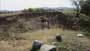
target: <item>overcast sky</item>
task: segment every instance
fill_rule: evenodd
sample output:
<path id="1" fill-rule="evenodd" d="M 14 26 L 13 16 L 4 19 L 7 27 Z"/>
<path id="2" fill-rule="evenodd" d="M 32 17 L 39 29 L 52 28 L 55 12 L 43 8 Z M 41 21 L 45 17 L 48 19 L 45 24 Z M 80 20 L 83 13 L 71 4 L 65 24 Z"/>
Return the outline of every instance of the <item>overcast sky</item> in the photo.
<path id="1" fill-rule="evenodd" d="M 31 8 L 44 7 L 56 8 L 57 7 L 72 7 L 72 4 L 70 0 L 0 0 L 0 10 L 21 10 L 25 8 Z"/>

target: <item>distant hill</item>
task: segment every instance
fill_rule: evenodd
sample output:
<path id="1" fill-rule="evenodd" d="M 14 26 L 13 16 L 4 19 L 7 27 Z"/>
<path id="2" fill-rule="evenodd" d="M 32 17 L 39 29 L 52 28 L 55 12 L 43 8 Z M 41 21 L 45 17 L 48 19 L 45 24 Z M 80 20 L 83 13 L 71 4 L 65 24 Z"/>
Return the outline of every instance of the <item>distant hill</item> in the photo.
<path id="1" fill-rule="evenodd" d="M 62 12 L 66 10 L 75 10 L 73 8 L 63 7 L 51 8 L 45 7 L 41 7 L 43 8 L 29 8 L 22 11 L 27 12 Z"/>
<path id="2" fill-rule="evenodd" d="M 0 14 L 12 13 L 21 13 L 23 11 L 19 10 L 21 11 L 12 11 L 4 10 L 0 10 Z"/>

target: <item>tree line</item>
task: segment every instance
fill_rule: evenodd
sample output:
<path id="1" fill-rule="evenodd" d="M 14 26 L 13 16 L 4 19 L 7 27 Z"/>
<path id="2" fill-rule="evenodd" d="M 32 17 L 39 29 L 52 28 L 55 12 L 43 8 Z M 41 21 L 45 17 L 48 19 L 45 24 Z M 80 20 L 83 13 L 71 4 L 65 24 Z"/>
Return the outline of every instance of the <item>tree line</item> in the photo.
<path id="1" fill-rule="evenodd" d="M 90 16 L 90 0 L 72 0 L 73 5 L 74 4 L 76 12 L 77 12 L 76 15 L 78 17 L 80 13 L 86 14 L 86 15 Z"/>

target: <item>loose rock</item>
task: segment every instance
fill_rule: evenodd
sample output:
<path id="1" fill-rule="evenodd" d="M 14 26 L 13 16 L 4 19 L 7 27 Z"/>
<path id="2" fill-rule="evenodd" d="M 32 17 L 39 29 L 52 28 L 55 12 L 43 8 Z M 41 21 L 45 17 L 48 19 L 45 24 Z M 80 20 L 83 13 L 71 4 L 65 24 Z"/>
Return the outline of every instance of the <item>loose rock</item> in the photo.
<path id="1" fill-rule="evenodd" d="M 41 46 L 43 47 L 40 48 L 40 51 L 57 51 L 57 50 L 56 46 L 53 45 L 49 45 L 45 44 Z"/>
<path id="2" fill-rule="evenodd" d="M 33 40 L 32 47 L 31 51 L 36 51 L 40 50 L 40 49 L 43 44 L 41 41 L 35 40 L 34 42 Z"/>

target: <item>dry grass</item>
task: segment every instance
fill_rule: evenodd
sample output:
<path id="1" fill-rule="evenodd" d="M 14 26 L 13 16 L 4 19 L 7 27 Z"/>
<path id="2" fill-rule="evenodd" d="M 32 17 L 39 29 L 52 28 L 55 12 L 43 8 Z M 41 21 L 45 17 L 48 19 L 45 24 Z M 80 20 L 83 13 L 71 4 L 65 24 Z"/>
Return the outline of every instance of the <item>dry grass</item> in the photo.
<path id="1" fill-rule="evenodd" d="M 4 17 L 11 16 L 17 15 L 22 13 L 7 13 L 5 14 L 0 14 L 0 17 Z"/>
<path id="2" fill-rule="evenodd" d="M 16 38 L 21 37 L 21 39 L 14 40 L 10 40 L 4 41 L 5 40 L 0 41 L 0 51 L 30 51 L 31 45 L 33 40 L 39 40 L 44 42 L 45 43 L 49 43 L 49 44 L 53 41 L 49 41 L 53 39 L 50 39 L 55 36 L 57 33 L 61 33 L 64 37 L 64 40 L 60 45 L 61 48 L 64 48 L 63 45 L 66 47 L 67 45 L 68 44 L 78 43 L 78 41 L 83 44 L 84 44 L 83 47 L 87 42 L 89 46 L 90 45 L 89 41 L 90 43 L 89 39 L 90 41 L 90 39 L 84 38 L 86 37 L 80 38 L 79 38 L 75 35 L 80 32 L 74 31 L 66 30 L 55 28 L 51 29 L 39 30 L 31 32 L 30 32 L 19 34 L 16 35 Z M 73 48 L 75 48 L 73 44 L 73 47 L 71 46 Z M 68 46 L 70 47 L 70 45 Z M 67 44 L 66 45 L 66 43 L 67 43 Z M 76 44 L 76 45 L 77 45 L 78 44 Z M 85 47 L 86 47 L 86 46 L 85 45 Z M 67 51 L 68 51 L 68 50 L 67 49 Z"/>

